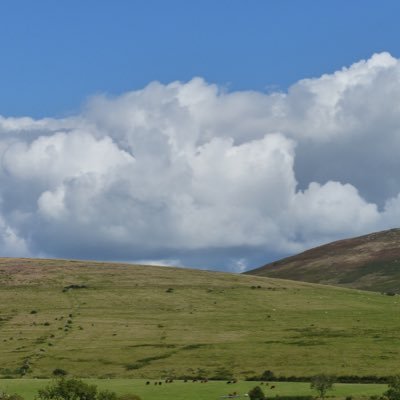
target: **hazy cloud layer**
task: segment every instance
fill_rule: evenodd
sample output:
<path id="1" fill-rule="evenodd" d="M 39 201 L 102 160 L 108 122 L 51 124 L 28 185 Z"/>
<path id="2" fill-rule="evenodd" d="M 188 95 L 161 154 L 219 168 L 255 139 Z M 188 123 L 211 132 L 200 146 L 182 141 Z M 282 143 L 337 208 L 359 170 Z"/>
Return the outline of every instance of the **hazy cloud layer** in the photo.
<path id="1" fill-rule="evenodd" d="M 123 260 L 161 260 L 165 264 L 178 262 L 191 265 L 216 267 L 240 271 L 275 256 L 289 254 L 329 240 L 400 225 L 400 62 L 385 52 L 331 74 L 298 82 L 285 93 L 228 92 L 197 77 L 188 83 L 174 82 L 166 86 L 154 81 L 143 89 L 116 97 L 94 96 L 78 116 L 62 119 L 0 118 L 0 255 L 24 256 L 28 255 Z"/>

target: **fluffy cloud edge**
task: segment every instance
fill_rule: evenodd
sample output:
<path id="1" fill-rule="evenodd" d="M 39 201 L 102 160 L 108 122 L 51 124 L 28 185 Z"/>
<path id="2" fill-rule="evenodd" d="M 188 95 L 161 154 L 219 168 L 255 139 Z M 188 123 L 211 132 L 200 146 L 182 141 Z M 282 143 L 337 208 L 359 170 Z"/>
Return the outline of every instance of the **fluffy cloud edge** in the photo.
<path id="1" fill-rule="evenodd" d="M 251 248 L 285 255 L 331 240 L 391 227 L 400 221 L 400 182 L 392 168 L 399 165 L 396 155 L 400 149 L 400 111 L 393 105 L 400 96 L 400 62 L 387 53 L 381 53 L 329 75 L 300 81 L 291 87 L 287 93 L 228 92 L 199 78 L 165 85 L 155 82 L 142 89 L 114 97 L 94 96 L 79 115 L 64 119 L 0 118 L 0 207 L 0 255 L 39 255 L 123 259 L 157 259 L 185 263 L 180 253 L 203 251 L 206 258 L 208 249 L 225 249 L 225 268 L 240 271 L 251 265 Z M 363 172 L 384 178 L 366 184 L 357 169 L 361 144 L 371 163 Z M 250 248 L 242 257 L 231 257 L 231 249 Z M 377 144 L 377 129 L 382 132 L 390 145 Z M 319 176 L 309 165 L 321 166 Z M 337 156 L 336 164 L 329 158 Z"/>

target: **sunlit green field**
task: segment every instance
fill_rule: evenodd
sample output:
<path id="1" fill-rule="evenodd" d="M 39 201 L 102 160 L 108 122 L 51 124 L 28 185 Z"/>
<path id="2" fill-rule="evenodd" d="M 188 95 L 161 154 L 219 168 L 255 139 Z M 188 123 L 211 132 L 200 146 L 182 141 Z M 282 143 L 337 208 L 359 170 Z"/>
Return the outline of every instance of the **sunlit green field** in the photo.
<path id="1" fill-rule="evenodd" d="M 193 400 L 203 400 L 218 399 L 222 396 L 235 392 L 239 394 L 245 394 L 259 382 L 247 382 L 239 381 L 238 383 L 228 385 L 225 381 L 221 382 L 196 383 L 179 381 L 167 384 L 164 383 L 160 386 L 155 386 L 153 381 L 147 386 L 145 380 L 133 380 L 121 379 L 101 380 L 91 379 L 86 381 L 97 385 L 99 389 L 105 389 L 114 391 L 119 394 L 130 393 L 134 393 L 140 395 L 143 400 L 186 400 L 189 398 Z M 329 392 L 329 396 L 337 398 L 344 398 L 351 395 L 355 399 L 375 395 L 381 395 L 386 389 L 387 385 L 365 384 L 336 384 L 333 391 Z M 49 382 L 45 380 L 24 379 L 24 380 L 17 379 L 15 380 L 0 380 L 0 391 L 5 390 L 11 393 L 18 393 L 28 400 L 33 400 L 39 388 L 43 387 Z M 286 395 L 315 395 L 316 393 L 310 389 L 310 383 L 304 383 L 278 382 L 276 383 L 271 383 L 270 386 L 260 386 L 267 396 Z M 272 384 L 275 388 L 271 389 Z"/>
<path id="2" fill-rule="evenodd" d="M 76 376 L 99 378 L 160 378 L 199 375 L 224 378 L 232 375 L 241 379 L 271 370 L 278 376 L 310 376 L 321 372 L 339 375 L 370 375 L 385 376 L 400 372 L 400 302 L 396 296 L 259 277 L 158 267 L 86 263 L 66 261 L 20 260 L 1 259 L 0 264 L 0 377 L 51 377 L 54 368 L 61 368 Z M 86 287 L 65 289 L 71 285 L 82 285 Z"/>

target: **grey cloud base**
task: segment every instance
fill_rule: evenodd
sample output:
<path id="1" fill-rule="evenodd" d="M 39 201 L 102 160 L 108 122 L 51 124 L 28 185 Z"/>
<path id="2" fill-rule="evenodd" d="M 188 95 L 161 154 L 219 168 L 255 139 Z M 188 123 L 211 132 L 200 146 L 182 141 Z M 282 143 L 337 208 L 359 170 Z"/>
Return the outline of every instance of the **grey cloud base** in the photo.
<path id="1" fill-rule="evenodd" d="M 143 89 L 115 97 L 97 96 L 91 99 L 79 115 L 64 119 L 0 118 L 0 256 L 37 256 L 162 262 L 239 271 L 327 241 L 400 225 L 400 84 L 400 62 L 384 52 L 330 75 L 299 81 L 285 93 L 227 92 L 198 78 L 186 83 L 174 82 L 168 85 L 153 82 Z"/>

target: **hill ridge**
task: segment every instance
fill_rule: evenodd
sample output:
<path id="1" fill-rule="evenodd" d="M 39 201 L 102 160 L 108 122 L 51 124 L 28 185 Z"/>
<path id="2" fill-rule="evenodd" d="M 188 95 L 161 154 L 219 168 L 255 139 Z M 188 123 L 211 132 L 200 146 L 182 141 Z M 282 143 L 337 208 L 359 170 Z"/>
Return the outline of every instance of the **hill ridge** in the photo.
<path id="1" fill-rule="evenodd" d="M 250 275 L 263 276 L 342 286 L 345 287 L 376 291 L 387 291 L 400 292 L 400 228 L 395 228 L 384 231 L 374 232 L 353 238 L 342 239 L 312 248 L 300 253 L 265 265 L 244 273 Z"/>

